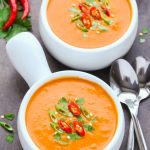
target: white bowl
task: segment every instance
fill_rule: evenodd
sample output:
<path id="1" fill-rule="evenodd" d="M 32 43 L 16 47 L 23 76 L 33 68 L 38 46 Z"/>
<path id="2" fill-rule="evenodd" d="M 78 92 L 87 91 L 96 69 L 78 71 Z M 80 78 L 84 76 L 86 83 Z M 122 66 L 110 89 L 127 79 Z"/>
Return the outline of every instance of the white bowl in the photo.
<path id="1" fill-rule="evenodd" d="M 9 58 L 16 69 L 22 76 L 26 81 L 30 87 L 29 91 L 26 94 L 23 99 L 19 110 L 18 117 L 18 133 L 21 144 L 24 150 L 39 150 L 39 148 L 35 145 L 30 136 L 28 133 L 26 126 L 25 113 L 26 115 L 26 109 L 31 97 L 39 87 L 40 87 L 47 82 L 60 77 L 69 76 L 75 76 L 86 79 L 90 81 L 95 82 L 101 86 L 112 98 L 116 107 L 118 115 L 118 123 L 117 128 L 115 134 L 113 138 L 110 142 L 105 149 L 108 150 L 119 150 L 121 144 L 123 139 L 125 127 L 124 117 L 122 108 L 118 98 L 116 96 L 113 92 L 112 90 L 105 82 L 98 78 L 90 74 L 78 71 L 63 71 L 55 73 L 51 73 L 48 66 L 44 53 L 41 46 L 34 36 L 30 33 L 26 32 L 25 33 L 21 33 L 9 40 L 6 46 L 6 50 Z"/>
<path id="2" fill-rule="evenodd" d="M 86 79 L 90 81 L 95 82 L 105 89 L 106 92 L 110 95 L 114 102 L 117 109 L 118 117 L 118 123 L 117 128 L 115 134 L 113 138 L 110 142 L 106 147 L 105 149 L 108 150 L 119 150 L 121 144 L 123 139 L 124 133 L 124 117 L 122 109 L 118 99 L 109 86 L 100 79 L 94 76 L 87 73 L 82 72 L 78 71 L 62 71 L 60 72 L 54 73 L 50 75 L 46 78 L 42 80 L 41 80 L 32 86 L 23 99 L 23 100 L 20 107 L 18 117 L 18 132 L 21 143 L 22 146 L 24 150 L 38 150 L 38 148 L 34 143 L 29 135 L 26 127 L 26 123 L 25 119 L 26 109 L 31 97 L 39 87 L 41 87 L 44 83 L 48 83 L 47 82 L 60 77 L 72 76 L 76 76 L 81 78 Z"/>
<path id="3" fill-rule="evenodd" d="M 54 34 L 49 25 L 47 19 L 47 7 L 49 0 L 43 0 L 42 3 L 40 12 L 39 23 L 39 28 L 42 39 L 49 52 L 59 61 L 64 64 L 68 66 L 76 69 L 87 70 L 96 70 L 104 68 L 108 66 L 115 60 L 118 58 L 123 56 L 128 52 L 132 45 L 135 39 L 137 31 L 138 23 L 138 12 L 137 5 L 135 0 L 130 0 L 132 8 L 132 19 L 129 27 L 125 34 L 118 40 L 115 42 L 107 46 L 99 48 L 88 49 L 75 47 L 66 43 L 60 39 Z"/>

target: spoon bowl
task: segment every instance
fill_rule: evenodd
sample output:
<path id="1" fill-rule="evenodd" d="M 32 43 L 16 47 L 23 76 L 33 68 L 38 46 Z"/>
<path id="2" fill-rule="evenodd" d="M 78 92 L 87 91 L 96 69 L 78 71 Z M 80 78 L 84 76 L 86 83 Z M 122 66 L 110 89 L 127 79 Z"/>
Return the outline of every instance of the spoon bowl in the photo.
<path id="1" fill-rule="evenodd" d="M 132 65 L 138 77 L 139 82 L 140 86 L 140 87 L 144 87 L 146 83 L 148 83 L 150 80 L 150 60 L 149 62 L 148 58 L 141 56 L 139 56 L 134 59 L 136 60 L 134 60 Z"/>

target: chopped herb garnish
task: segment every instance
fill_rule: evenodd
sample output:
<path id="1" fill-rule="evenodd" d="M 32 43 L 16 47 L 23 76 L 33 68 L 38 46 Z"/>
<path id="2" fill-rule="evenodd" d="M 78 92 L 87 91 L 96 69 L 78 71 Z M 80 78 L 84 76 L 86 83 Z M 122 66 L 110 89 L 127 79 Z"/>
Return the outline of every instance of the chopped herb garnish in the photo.
<path id="1" fill-rule="evenodd" d="M 82 116 L 78 116 L 76 117 L 79 122 L 83 122 L 84 120 Z"/>
<path id="2" fill-rule="evenodd" d="M 71 121 L 69 124 L 71 128 L 73 127 L 73 123 Z"/>
<path id="3" fill-rule="evenodd" d="M 109 1 L 110 0 L 86 0 L 83 2 L 79 2 L 79 5 L 75 5 L 70 8 L 71 13 L 72 12 L 71 16 L 73 15 L 72 19 L 71 17 L 71 22 L 76 24 L 76 27 L 83 32 L 82 36 L 83 38 L 87 38 L 88 37 L 86 33 L 87 32 L 91 31 L 90 30 L 98 34 L 102 32 L 100 31 L 104 32 L 108 31 L 106 24 L 108 25 L 112 25 L 114 22 L 111 17 L 112 15 L 110 10 Z M 146 29 L 144 32 L 146 33 Z M 78 6 L 80 7 L 77 7 Z M 102 25 L 103 24 L 105 25 Z"/>
<path id="4" fill-rule="evenodd" d="M 106 6 L 109 4 L 109 0 L 100 0 L 102 3 L 103 4 Z"/>
<path id="5" fill-rule="evenodd" d="M 60 132 L 59 134 L 58 132 L 54 134 L 54 137 L 56 141 L 60 141 L 61 137 Z"/>
<path id="6" fill-rule="evenodd" d="M 10 132 L 13 132 L 13 127 L 11 125 L 4 122 L 0 122 L 0 126 L 4 128 L 6 130 Z"/>
<path id="7" fill-rule="evenodd" d="M 87 131 L 88 132 L 93 132 L 94 128 L 92 125 L 92 123 L 96 122 L 97 118 L 96 115 L 94 118 L 93 114 L 88 111 L 87 108 L 84 107 L 84 98 L 80 98 L 75 100 L 75 103 L 74 101 L 70 101 L 63 97 L 64 98 L 61 98 L 55 106 L 55 108 L 59 114 L 57 115 L 55 111 L 50 110 L 49 113 L 51 121 L 50 124 L 51 127 L 54 131 L 54 137 L 55 141 L 62 145 L 66 145 L 70 143 L 72 141 L 78 140 L 84 137 Z M 74 106 L 78 106 L 80 113 L 79 115 L 75 115 L 72 111 L 71 106 L 72 106 L 74 111 L 76 112 L 77 107 Z M 68 115 L 68 113 L 72 113 L 74 115 L 70 116 Z M 68 117 L 63 117 L 66 116 Z M 82 115 L 81 113 L 82 111 Z M 61 137 L 62 135 L 62 139 Z"/>
<path id="8" fill-rule="evenodd" d="M 146 34 L 148 34 L 149 31 L 147 27 L 145 27 L 143 28 L 141 33 L 139 33 L 139 43 L 143 44 L 144 43 L 146 42 L 146 38 L 145 40 Z"/>
<path id="9" fill-rule="evenodd" d="M 97 117 L 94 117 L 91 121 L 91 123 L 95 123 L 97 119 Z"/>
<path id="10" fill-rule="evenodd" d="M 84 103 L 84 99 L 82 98 L 80 98 L 76 100 L 75 103 L 79 105 L 82 105 Z"/>
<path id="11" fill-rule="evenodd" d="M 67 119 L 65 118 L 60 118 L 60 120 L 65 121 Z"/>
<path id="12" fill-rule="evenodd" d="M 66 98 L 62 97 L 59 101 L 58 103 L 62 105 L 67 105 L 69 102 Z"/>
<path id="13" fill-rule="evenodd" d="M 94 129 L 95 131 L 94 127 L 88 124 L 83 124 L 84 129 L 88 132 L 92 132 Z"/>
<path id="14" fill-rule="evenodd" d="M 149 31 L 147 27 L 144 27 L 142 30 L 143 35 L 144 34 L 148 34 Z"/>
<path id="15" fill-rule="evenodd" d="M 65 116 L 72 116 L 72 115 L 65 107 L 60 104 L 57 104 L 56 103 L 55 108 L 57 111 L 59 113 Z"/>
<path id="16" fill-rule="evenodd" d="M 7 142 L 11 144 L 12 142 L 13 144 L 14 138 L 14 134 L 11 134 L 7 135 L 5 139 L 6 141 Z"/>
<path id="17" fill-rule="evenodd" d="M 7 113 L 9 114 L 5 114 L 4 117 L 6 119 L 11 121 L 14 120 L 15 116 L 13 113 Z"/>
<path id="18" fill-rule="evenodd" d="M 70 133 L 72 134 L 68 134 L 69 139 L 73 141 L 80 139 L 82 138 L 76 133 Z"/>
<path id="19" fill-rule="evenodd" d="M 142 37 L 139 39 L 140 44 L 141 43 L 142 44 L 146 42 L 146 39 Z"/>

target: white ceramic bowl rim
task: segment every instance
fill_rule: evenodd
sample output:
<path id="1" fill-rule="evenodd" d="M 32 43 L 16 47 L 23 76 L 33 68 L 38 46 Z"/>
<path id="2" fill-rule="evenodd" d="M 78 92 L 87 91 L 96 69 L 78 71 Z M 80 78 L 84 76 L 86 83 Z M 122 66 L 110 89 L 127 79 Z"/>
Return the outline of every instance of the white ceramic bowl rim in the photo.
<path id="1" fill-rule="evenodd" d="M 132 15 L 131 22 L 126 32 L 116 41 L 111 44 L 107 45 L 103 47 L 97 48 L 89 48 L 91 49 L 85 48 L 81 48 L 73 46 L 65 42 L 58 37 L 54 33 L 51 29 L 48 23 L 47 18 L 47 6 L 50 0 L 43 0 L 42 3 L 40 12 L 41 18 L 41 20 L 43 24 L 45 27 L 47 33 L 52 37 L 54 38 L 52 39 L 63 45 L 64 46 L 68 47 L 70 51 L 71 50 L 75 51 L 73 50 L 79 51 L 85 53 L 93 53 L 101 51 L 108 51 L 113 48 L 114 48 L 118 45 L 120 45 L 123 41 L 127 40 L 130 35 L 134 29 L 136 25 L 135 26 L 137 19 L 138 13 L 137 4 L 135 0 L 129 0 L 131 5 L 132 11 Z"/>
<path id="2" fill-rule="evenodd" d="M 105 149 L 110 150 L 111 150 L 114 145 L 117 144 L 120 139 L 120 135 L 124 135 L 124 131 L 121 130 L 124 128 L 124 116 L 122 108 L 120 103 L 117 97 L 112 90 L 105 82 L 98 78 L 90 74 L 79 71 L 60 71 L 50 75 L 50 76 L 35 83 L 29 90 L 24 97 L 19 110 L 18 122 L 18 129 L 21 133 L 21 134 L 24 138 L 25 142 L 29 144 L 31 148 L 32 149 L 37 150 L 39 149 L 34 143 L 28 133 L 26 126 L 25 116 L 26 112 L 26 108 L 31 97 L 36 90 L 40 87 L 47 82 L 57 78 L 64 77 L 73 76 L 83 78 L 93 82 L 95 82 L 105 89 L 106 92 L 111 96 L 114 101 L 114 103 L 118 112 L 118 123 L 116 131 L 114 136 L 110 143 L 109 143 Z M 21 124 L 21 126 L 19 126 L 20 122 Z M 19 129 L 20 128 L 22 129 Z"/>

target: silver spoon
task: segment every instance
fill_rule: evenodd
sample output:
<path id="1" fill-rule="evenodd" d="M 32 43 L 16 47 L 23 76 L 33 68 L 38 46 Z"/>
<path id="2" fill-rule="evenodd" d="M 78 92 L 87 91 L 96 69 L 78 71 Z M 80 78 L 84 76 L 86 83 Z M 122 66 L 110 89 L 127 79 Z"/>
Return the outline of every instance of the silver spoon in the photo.
<path id="1" fill-rule="evenodd" d="M 136 74 L 131 65 L 126 61 L 122 59 L 119 59 L 113 63 L 110 72 L 110 84 L 112 88 L 116 93 L 119 98 L 119 100 L 127 106 L 130 112 L 135 130 L 139 146 L 140 150 L 147 150 L 146 142 L 145 141 L 141 127 L 138 119 L 136 113 L 137 115 L 136 110 L 139 105 L 139 101 L 137 99 L 138 94 L 139 96 L 139 91 L 140 91 L 138 79 Z"/>
<path id="2" fill-rule="evenodd" d="M 150 95 L 150 91 L 149 93 L 147 87 L 145 87 L 148 82 L 150 79 L 150 63 L 147 58 L 146 58 L 142 56 L 139 56 L 134 59 L 136 60 L 134 60 L 132 65 L 138 77 L 140 88 L 140 92 L 138 97 L 139 103 L 143 100 L 149 97 Z M 127 146 L 127 150 L 134 150 L 134 132 L 133 123 L 131 119 L 129 131 L 129 136 Z M 137 113 L 138 115 L 138 106 L 136 111 Z"/>
<path id="3" fill-rule="evenodd" d="M 150 87 L 150 62 L 148 58 L 141 56 L 139 56 L 134 59 L 136 60 L 134 60 L 132 65 L 138 77 L 139 82 L 140 86 L 140 93 L 138 97 L 140 101 L 144 99 L 145 99 L 150 96 L 150 91 L 149 93 Z"/>

